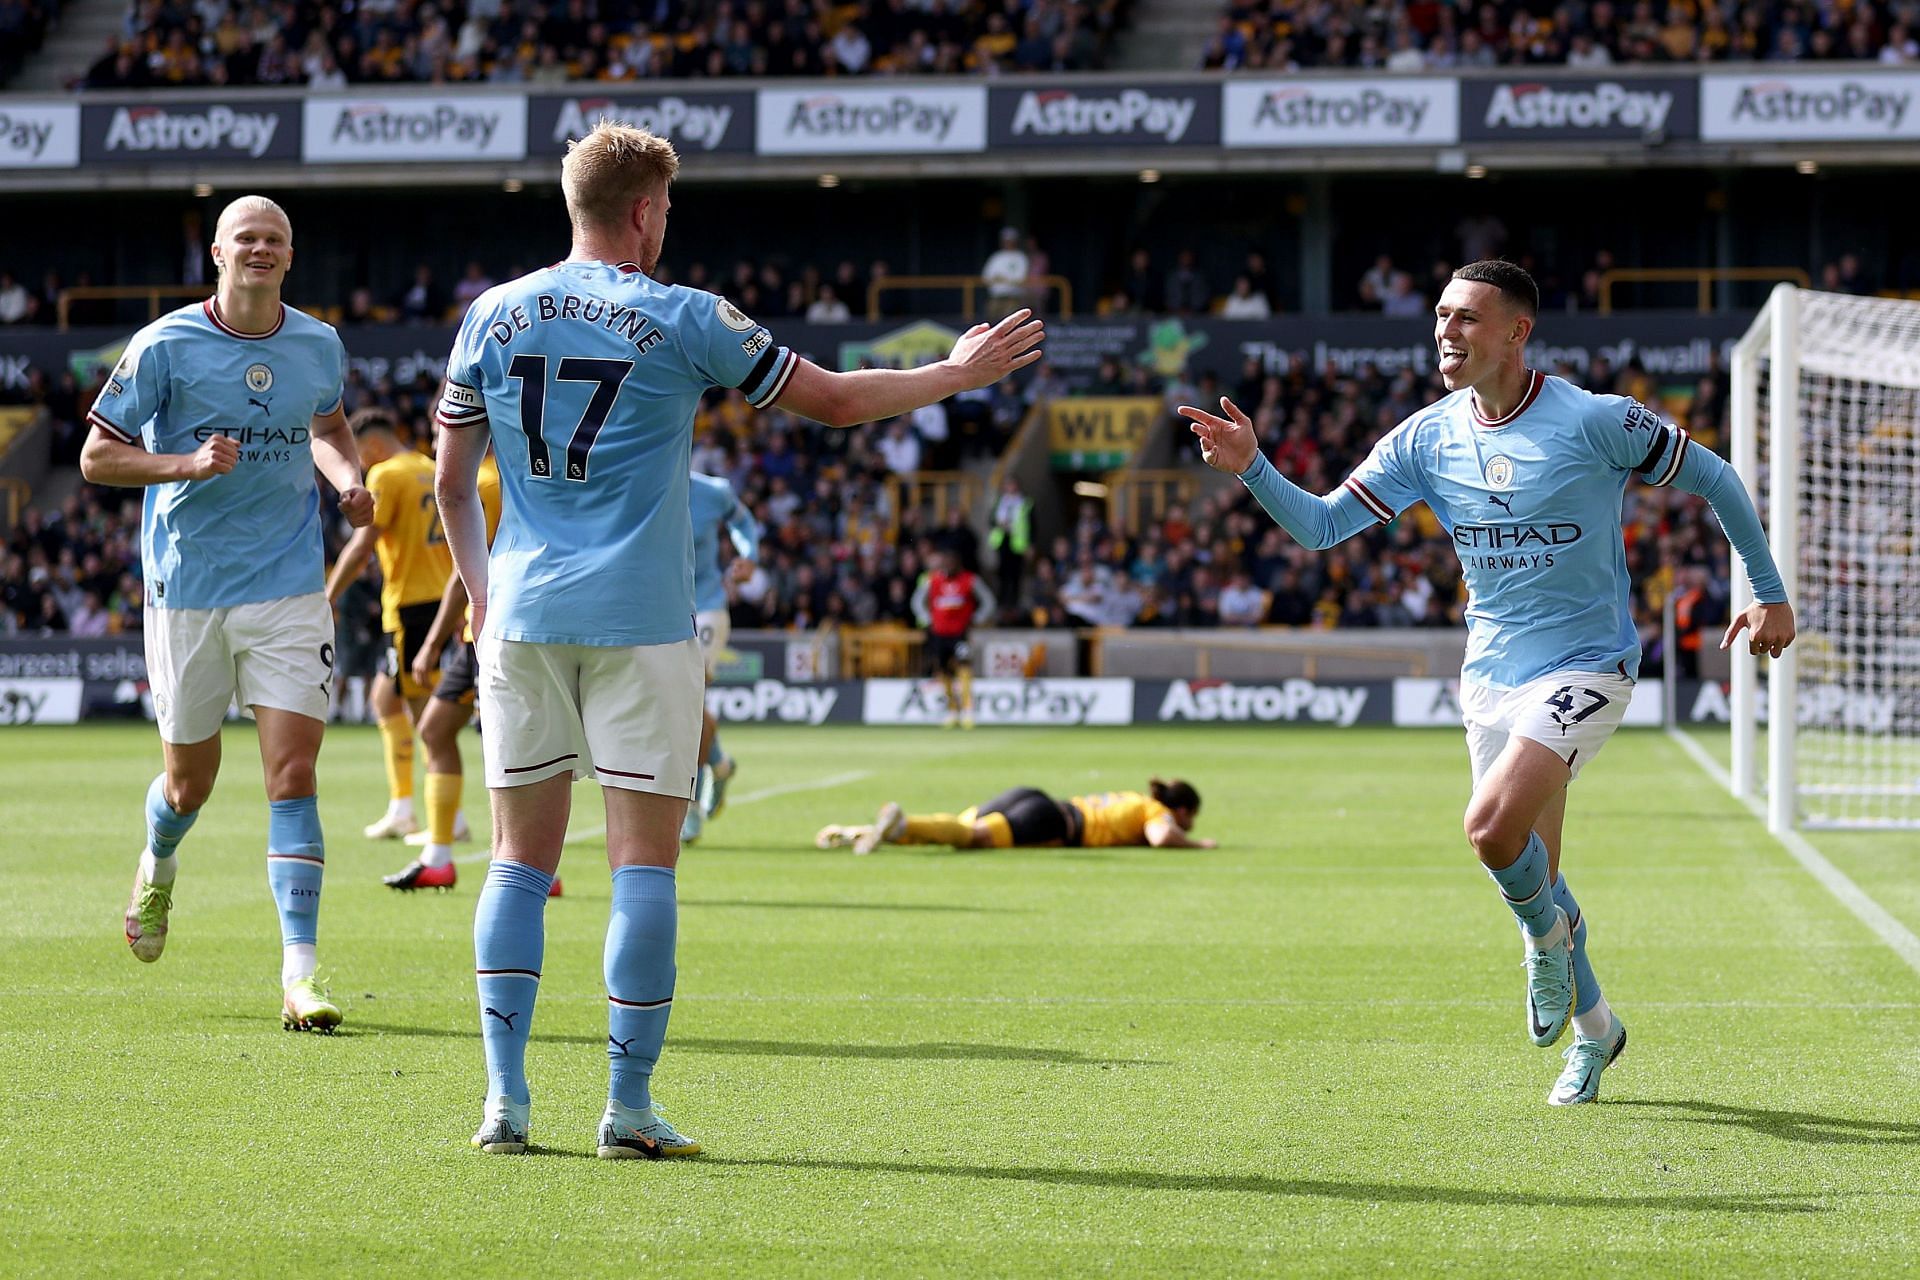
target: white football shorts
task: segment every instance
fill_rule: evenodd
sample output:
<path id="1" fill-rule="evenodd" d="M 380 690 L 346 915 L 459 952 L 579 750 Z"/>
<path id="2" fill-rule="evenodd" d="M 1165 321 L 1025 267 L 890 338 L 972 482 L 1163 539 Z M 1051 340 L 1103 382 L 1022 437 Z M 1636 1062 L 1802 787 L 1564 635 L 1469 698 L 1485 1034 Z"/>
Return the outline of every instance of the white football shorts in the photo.
<path id="1" fill-rule="evenodd" d="M 1547 675 L 1513 690 L 1497 690 L 1463 680 L 1458 691 L 1476 786 L 1505 749 L 1510 738 L 1516 736 L 1543 744 L 1565 760 L 1574 778 L 1598 753 L 1623 720 L 1635 682 L 1617 673 L 1562 671 Z"/>
<path id="2" fill-rule="evenodd" d="M 712 680 L 718 658 L 729 642 L 731 626 L 729 609 L 721 609 L 698 612 L 695 616 L 696 632 L 704 662 L 706 678 Z"/>
<path id="3" fill-rule="evenodd" d="M 685 799 L 693 797 L 704 700 L 704 681 L 698 640 L 628 647 L 551 644 L 504 640 L 486 633 L 478 644 L 478 693 L 485 746 L 486 780 L 489 787 L 522 786 L 569 772 L 575 780 L 590 776 L 602 784 Z"/>
<path id="4" fill-rule="evenodd" d="M 327 717 L 334 663 L 335 620 L 324 593 L 312 593 L 216 609 L 151 608 L 146 612 L 144 639 L 150 691 L 161 737 L 168 743 L 186 746 L 217 735 L 231 703 L 281 709 L 324 721 Z"/>

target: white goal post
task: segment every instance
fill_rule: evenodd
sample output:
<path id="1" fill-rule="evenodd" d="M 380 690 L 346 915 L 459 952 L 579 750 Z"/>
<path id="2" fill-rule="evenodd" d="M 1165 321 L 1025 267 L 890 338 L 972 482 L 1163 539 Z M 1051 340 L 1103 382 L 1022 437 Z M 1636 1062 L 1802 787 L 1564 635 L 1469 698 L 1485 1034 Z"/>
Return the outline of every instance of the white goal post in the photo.
<path id="1" fill-rule="evenodd" d="M 1799 826 L 1920 829 L 1920 303 L 1814 292 L 1781 285 L 1735 348 L 1732 363 L 1732 460 L 1761 513 L 1799 624 L 1795 647 L 1767 665 L 1763 707 L 1759 663 L 1736 643 L 1732 663 L 1732 788 L 1739 797 L 1765 796 L 1769 830 L 1780 832 Z M 1744 574 L 1735 573 L 1731 606 L 1738 611 L 1752 600 Z"/>

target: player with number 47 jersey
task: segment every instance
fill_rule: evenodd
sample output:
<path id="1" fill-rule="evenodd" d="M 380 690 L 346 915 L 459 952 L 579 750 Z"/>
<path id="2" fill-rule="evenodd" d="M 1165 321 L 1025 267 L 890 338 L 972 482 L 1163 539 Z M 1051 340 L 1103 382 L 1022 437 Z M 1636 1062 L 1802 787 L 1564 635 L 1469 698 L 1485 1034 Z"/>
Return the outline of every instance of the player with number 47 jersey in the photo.
<path id="1" fill-rule="evenodd" d="M 1468 590 L 1468 644 L 1459 688 L 1475 788 L 1464 821 L 1467 837 L 1520 924 L 1525 944 L 1527 1032 L 1535 1045 L 1554 1045 L 1571 1021 L 1577 1036 L 1548 1102 L 1567 1106 L 1597 1099 L 1600 1075 L 1625 1049 L 1625 1029 L 1602 996 L 1586 950 L 1587 924 L 1559 869 L 1567 785 L 1599 751 L 1626 714 L 1640 660 L 1620 518 L 1624 486 L 1633 475 L 1654 486 L 1673 485 L 1707 498 L 1747 569 L 1757 602 L 1729 625 L 1722 648 L 1749 627 L 1751 651 L 1778 656 L 1794 638 L 1793 615 L 1752 503 L 1733 468 L 1643 406 L 1621 395 L 1596 395 L 1526 367 L 1524 350 L 1538 313 L 1538 290 L 1529 273 L 1510 263 L 1485 260 L 1456 270 L 1435 309 L 1439 372 L 1450 394 L 1394 428 L 1334 494 L 1315 496 L 1288 482 L 1259 451 L 1247 415 L 1223 398 L 1224 417 L 1183 405 L 1210 465 L 1236 475 L 1282 527 L 1309 548 L 1326 548 L 1426 501 L 1455 546 Z"/>

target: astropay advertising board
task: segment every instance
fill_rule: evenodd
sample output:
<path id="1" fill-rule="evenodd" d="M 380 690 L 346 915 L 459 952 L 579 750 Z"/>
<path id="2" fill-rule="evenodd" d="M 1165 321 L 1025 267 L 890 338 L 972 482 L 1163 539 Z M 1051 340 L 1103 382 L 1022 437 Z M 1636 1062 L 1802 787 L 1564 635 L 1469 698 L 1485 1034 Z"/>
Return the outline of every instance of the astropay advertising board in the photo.
<path id="1" fill-rule="evenodd" d="M 1920 139 L 1920 110 L 1915 110 L 1920 91 L 1920 74 L 1900 72 L 1785 74 L 1769 69 L 1735 74 L 1708 74 L 1701 83 L 1701 137 L 1707 141 L 1880 141 Z"/>
<path id="2" fill-rule="evenodd" d="M 748 153 L 754 148 L 754 94 L 742 90 L 699 93 L 645 93 L 537 95 L 529 100 L 528 153 L 533 156 L 564 156 L 569 141 L 583 137 L 603 118 L 641 127 L 671 141 L 683 154 Z"/>
<path id="3" fill-rule="evenodd" d="M 80 118 L 78 106 L 66 103 L 12 101 L 0 106 L 0 169 L 33 168 L 71 168 L 79 163 Z"/>
<path id="4" fill-rule="evenodd" d="M 301 107 L 299 99 L 236 94 L 218 101 L 157 98 L 149 101 L 83 105 L 82 112 L 82 156 L 87 165 L 200 165 L 220 161 L 297 160 L 300 156 Z"/>
<path id="5" fill-rule="evenodd" d="M 518 161 L 526 156 L 527 99 L 517 94 L 464 94 L 456 96 L 323 96 L 307 98 L 304 109 L 304 159 L 309 163 L 374 163 L 489 160 Z"/>
<path id="6" fill-rule="evenodd" d="M 823 86 L 807 89 L 763 89 L 757 94 L 756 149 L 760 155 L 850 155 L 981 152 L 986 149 L 986 87 L 902 86 L 879 88 L 844 88 Z"/>
<path id="7" fill-rule="evenodd" d="M 1693 79 L 1676 76 L 1565 77 L 1536 75 L 1531 77 L 1472 78 L 1461 81 L 1461 139 L 1470 142 L 1488 141 L 1691 140 L 1698 136 L 1698 92 Z"/>
<path id="8" fill-rule="evenodd" d="M 1454 145 L 1459 139 L 1458 86 L 1454 80 L 1413 78 L 1331 79 L 1296 77 L 1283 80 L 1237 79 L 1227 82 L 1223 91 L 1223 142 L 1229 148 L 1327 149 L 1356 146 Z"/>

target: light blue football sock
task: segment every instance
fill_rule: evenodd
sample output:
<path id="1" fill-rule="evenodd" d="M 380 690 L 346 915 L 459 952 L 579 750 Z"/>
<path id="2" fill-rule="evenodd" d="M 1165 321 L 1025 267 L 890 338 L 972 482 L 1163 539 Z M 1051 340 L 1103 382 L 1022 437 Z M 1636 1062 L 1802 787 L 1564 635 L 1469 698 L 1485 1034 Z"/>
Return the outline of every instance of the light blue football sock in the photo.
<path id="1" fill-rule="evenodd" d="M 725 754 L 721 746 L 719 733 L 716 730 L 705 758 L 705 765 L 715 768 L 725 758 Z"/>
<path id="2" fill-rule="evenodd" d="M 1549 856 L 1545 845 L 1537 833 L 1530 833 L 1528 842 L 1520 855 L 1510 866 L 1488 872 L 1499 886 L 1504 898 L 1525 931 L 1535 938 L 1550 934 L 1557 918 L 1554 911 L 1555 904 L 1549 881 Z"/>
<path id="3" fill-rule="evenodd" d="M 526 864 L 494 859 L 478 898 L 474 929 L 477 985 L 482 1035 L 489 1080 L 489 1096 L 503 1096 L 517 1105 L 528 1105 L 530 1098 L 525 1069 L 525 1058 L 544 953 L 544 913 L 554 878 Z"/>
<path id="4" fill-rule="evenodd" d="M 1566 913 L 1571 924 L 1573 941 L 1572 964 L 1576 982 L 1577 998 L 1573 1011 L 1575 1015 L 1583 1014 L 1594 1007 L 1601 998 L 1602 992 L 1589 960 L 1586 945 L 1588 930 L 1580 908 L 1563 875 L 1555 881 L 1553 889 L 1554 902 Z"/>
<path id="5" fill-rule="evenodd" d="M 628 865 L 613 871 L 612 906 L 604 956 L 604 975 L 609 998 L 610 1099 L 626 1107 L 638 1109 L 652 1105 L 648 1086 L 666 1035 L 676 975 L 677 900 L 673 868 Z"/>
<path id="6" fill-rule="evenodd" d="M 270 802 L 267 863 L 269 883 L 280 917 L 284 945 L 315 944 L 324 870 L 324 850 L 316 796 Z"/>
<path id="7" fill-rule="evenodd" d="M 197 820 L 198 811 L 182 814 L 176 811 L 167 800 L 165 794 L 165 773 L 154 778 L 146 797 L 146 822 L 148 846 L 156 860 L 174 857 L 178 845 Z"/>

